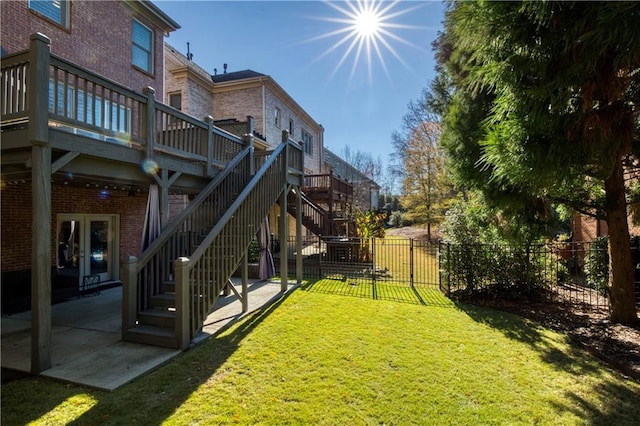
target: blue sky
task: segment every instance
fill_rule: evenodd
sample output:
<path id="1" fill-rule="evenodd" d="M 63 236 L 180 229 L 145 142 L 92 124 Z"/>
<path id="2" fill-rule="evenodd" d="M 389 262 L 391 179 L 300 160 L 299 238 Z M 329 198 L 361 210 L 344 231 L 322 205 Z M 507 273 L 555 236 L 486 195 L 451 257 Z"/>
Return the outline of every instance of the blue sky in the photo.
<path id="1" fill-rule="evenodd" d="M 434 1 L 374 2 L 383 9 L 392 6 L 386 13 L 387 19 L 380 21 L 394 26 L 382 27 L 394 35 L 385 38 L 400 60 L 385 45 L 379 44 L 386 70 L 374 50 L 371 60 L 371 74 L 368 69 L 366 55 L 363 51 L 354 69 L 355 48 L 338 67 L 348 48 L 349 41 L 332 49 L 347 33 L 329 35 L 346 27 L 348 23 L 334 22 L 329 19 L 348 18 L 344 13 L 322 1 L 182 1 L 154 0 L 155 4 L 182 26 L 166 40 L 184 54 L 189 41 L 194 61 L 212 74 L 215 67 L 221 74 L 224 62 L 228 64 L 228 72 L 250 69 L 272 76 L 325 130 L 325 146 L 341 156 L 348 145 L 353 152 L 359 151 L 368 152 L 387 163 L 391 151 L 391 133 L 399 128 L 409 100 L 418 98 L 422 90 L 434 76 L 434 61 L 431 46 L 443 21 L 443 3 Z M 345 2 L 332 2 L 335 6 L 348 10 Z"/>

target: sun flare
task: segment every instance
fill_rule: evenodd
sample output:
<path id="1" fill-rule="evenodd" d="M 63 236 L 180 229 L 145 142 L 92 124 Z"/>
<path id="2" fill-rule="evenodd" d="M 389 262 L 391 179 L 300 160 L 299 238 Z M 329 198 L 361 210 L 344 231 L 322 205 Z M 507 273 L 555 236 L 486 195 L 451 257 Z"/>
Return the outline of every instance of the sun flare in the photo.
<path id="1" fill-rule="evenodd" d="M 353 56 L 353 63 L 351 67 L 351 78 L 354 77 L 359 66 L 363 62 L 366 67 L 369 83 L 373 83 L 373 64 L 376 58 L 386 75 L 390 79 L 385 56 L 390 54 L 407 68 L 411 68 L 400 56 L 392 42 L 413 46 L 410 42 L 396 34 L 397 30 L 404 29 L 418 29 L 419 27 L 395 23 L 396 18 L 415 10 L 424 5 L 414 3 L 408 8 L 398 9 L 399 0 L 392 1 L 380 0 L 350 0 L 339 2 L 325 0 L 325 3 L 337 12 L 337 16 L 331 17 L 321 17 L 317 19 L 337 24 L 338 28 L 306 41 L 337 37 L 339 39 L 315 60 L 317 61 L 340 49 L 344 50 L 329 79 L 337 73 L 349 58 Z"/>
<path id="2" fill-rule="evenodd" d="M 358 13 L 355 19 L 355 29 L 359 35 L 364 37 L 375 36 L 379 29 L 379 19 L 377 15 L 371 11 L 365 10 Z"/>

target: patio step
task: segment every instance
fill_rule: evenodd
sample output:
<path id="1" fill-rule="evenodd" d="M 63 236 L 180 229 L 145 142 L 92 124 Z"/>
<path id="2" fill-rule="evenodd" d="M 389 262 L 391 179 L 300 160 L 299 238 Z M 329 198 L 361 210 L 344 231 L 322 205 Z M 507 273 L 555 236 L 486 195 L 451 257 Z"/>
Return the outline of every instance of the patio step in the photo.
<path id="1" fill-rule="evenodd" d="M 151 297 L 151 304 L 152 308 L 161 309 L 175 308 L 175 293 L 160 293 L 162 294 L 155 295 Z"/>
<path id="2" fill-rule="evenodd" d="M 172 329 L 150 325 L 138 325 L 128 330 L 123 331 L 123 339 L 130 342 L 138 343 L 156 346 L 178 349 L 179 347 L 177 337 Z"/>
<path id="3" fill-rule="evenodd" d="M 147 310 L 139 313 L 138 318 L 138 322 L 143 325 L 150 325 L 172 329 L 175 327 L 175 311 L 170 310 L 152 309 Z"/>
<path id="4" fill-rule="evenodd" d="M 171 293 L 175 293 L 175 281 L 163 281 L 161 285 L 161 290 L 162 292 Z"/>

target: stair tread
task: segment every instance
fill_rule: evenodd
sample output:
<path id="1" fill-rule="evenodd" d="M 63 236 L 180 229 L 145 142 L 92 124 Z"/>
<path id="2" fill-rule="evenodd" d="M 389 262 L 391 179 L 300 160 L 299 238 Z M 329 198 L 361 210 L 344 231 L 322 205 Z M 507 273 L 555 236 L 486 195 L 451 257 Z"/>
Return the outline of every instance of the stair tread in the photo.
<path id="1" fill-rule="evenodd" d="M 175 311 L 172 311 L 164 309 L 148 309 L 139 313 L 141 314 L 139 315 L 144 315 L 156 317 L 171 318 L 175 318 Z"/>
<path id="2" fill-rule="evenodd" d="M 174 300 L 175 298 L 175 293 L 170 293 L 164 292 L 166 293 L 160 293 L 156 295 L 152 296 L 152 298 L 167 300 Z"/>
<path id="3" fill-rule="evenodd" d="M 167 337 L 171 338 L 175 337 L 175 333 L 174 329 L 165 327 L 150 325 L 145 325 L 139 324 L 132 328 L 127 330 L 128 333 L 132 333 L 150 335 L 158 337 Z"/>

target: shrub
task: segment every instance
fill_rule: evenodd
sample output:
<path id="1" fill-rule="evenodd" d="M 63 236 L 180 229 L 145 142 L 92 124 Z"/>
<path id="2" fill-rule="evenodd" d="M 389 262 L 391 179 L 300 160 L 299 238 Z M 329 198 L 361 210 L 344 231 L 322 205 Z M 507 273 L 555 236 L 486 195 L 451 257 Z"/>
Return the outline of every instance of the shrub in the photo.
<path id="1" fill-rule="evenodd" d="M 247 259 L 248 257 L 248 263 L 257 263 L 259 259 L 259 256 L 260 252 L 258 244 L 257 239 L 258 238 L 254 237 L 251 242 L 248 248 Z"/>
<path id="2" fill-rule="evenodd" d="M 585 258 L 585 274 L 588 286 L 595 289 L 605 295 L 608 288 L 609 276 L 609 265 L 608 242 L 608 237 L 599 237 L 591 241 L 588 252 Z"/>

